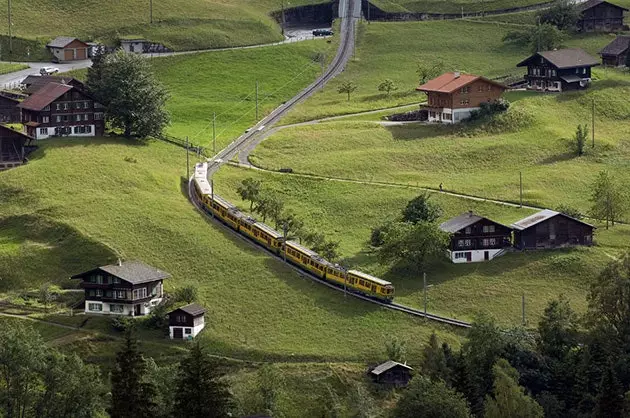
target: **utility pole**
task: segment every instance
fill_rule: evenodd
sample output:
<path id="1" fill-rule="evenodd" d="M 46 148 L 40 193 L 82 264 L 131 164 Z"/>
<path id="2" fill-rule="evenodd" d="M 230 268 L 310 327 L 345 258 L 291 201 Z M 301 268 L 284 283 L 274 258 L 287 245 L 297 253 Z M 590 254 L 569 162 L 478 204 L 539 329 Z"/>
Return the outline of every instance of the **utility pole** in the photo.
<path id="1" fill-rule="evenodd" d="M 214 206 L 214 190 L 213 179 L 210 180 L 211 194 L 211 204 L 213 208 Z M 212 210 L 210 211 L 213 218 L 214 218 L 214 213 Z"/>
<path id="2" fill-rule="evenodd" d="M 595 146 L 595 100 L 593 97 L 592 102 L 592 148 L 596 147 Z"/>
<path id="3" fill-rule="evenodd" d="M 12 34 L 11 7 L 11 0 L 8 0 L 8 25 L 9 45 L 9 54 L 12 54 Z"/>
<path id="4" fill-rule="evenodd" d="M 150 0 L 150 24 L 153 24 L 153 0 Z"/>
<path id="5" fill-rule="evenodd" d="M 282 5 L 281 8 L 282 9 L 281 13 L 281 33 L 284 38 L 285 32 L 285 7 L 284 0 L 282 0 L 281 5 Z"/>
<path id="6" fill-rule="evenodd" d="M 347 295 L 347 279 L 348 273 L 346 268 L 344 266 L 344 299 Z"/>
<path id="7" fill-rule="evenodd" d="M 523 206 L 523 184 L 522 175 L 522 171 L 519 171 L 520 187 L 520 208 L 524 207 Z"/>
<path id="8" fill-rule="evenodd" d="M 424 298 L 424 313 L 426 317 L 427 311 L 427 288 L 426 277 L 426 273 L 423 273 L 423 280 Z"/>
<path id="9" fill-rule="evenodd" d="M 255 95 L 256 99 L 256 121 L 260 120 L 259 119 L 259 83 L 257 79 L 256 82 L 256 91 Z"/>
<path id="10" fill-rule="evenodd" d="M 522 325 L 525 326 L 526 324 L 526 314 L 525 299 L 525 295 L 523 292 L 522 297 Z"/>
<path id="11" fill-rule="evenodd" d="M 187 135 L 186 140 L 186 155 L 187 173 L 187 177 L 185 178 L 189 179 L 190 178 L 189 169 L 189 139 Z"/>
<path id="12" fill-rule="evenodd" d="M 286 257 L 287 251 L 287 226 L 286 221 L 283 226 L 283 250 L 283 258 L 285 263 L 286 263 L 287 255 Z"/>
<path id="13" fill-rule="evenodd" d="M 213 136 L 213 156 L 216 155 L 216 112 L 213 112 L 213 120 L 212 124 Z"/>
<path id="14" fill-rule="evenodd" d="M 368 26 L 370 23 L 370 11 L 371 7 L 370 7 L 371 5 L 369 0 L 367 0 L 367 18 Z"/>

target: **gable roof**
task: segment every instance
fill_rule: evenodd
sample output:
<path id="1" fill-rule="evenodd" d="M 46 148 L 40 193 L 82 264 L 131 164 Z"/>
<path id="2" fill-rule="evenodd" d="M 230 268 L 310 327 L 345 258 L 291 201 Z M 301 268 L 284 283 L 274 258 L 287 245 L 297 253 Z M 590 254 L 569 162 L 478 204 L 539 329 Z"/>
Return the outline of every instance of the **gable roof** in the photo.
<path id="1" fill-rule="evenodd" d="M 28 94 L 33 94 L 47 84 L 51 82 L 56 82 L 60 84 L 64 84 L 71 85 L 77 87 L 84 88 L 84 83 L 81 81 L 73 77 L 56 76 L 48 75 L 28 75 L 21 83 L 28 87 L 23 91 Z"/>
<path id="2" fill-rule="evenodd" d="M 92 273 L 100 270 L 106 272 L 127 282 L 134 284 L 138 284 L 170 278 L 170 274 L 167 273 L 139 261 L 127 261 L 116 264 L 102 266 L 92 270 L 72 276 L 71 279 L 81 278 Z"/>
<path id="3" fill-rule="evenodd" d="M 171 313 L 175 312 L 179 310 L 180 310 L 192 316 L 198 316 L 204 314 L 206 311 L 206 309 L 200 305 L 195 303 L 191 303 L 191 304 L 181 307 L 172 311 Z"/>
<path id="4" fill-rule="evenodd" d="M 484 77 L 456 72 L 448 72 L 437 77 L 418 87 L 417 88 L 418 91 L 431 92 L 452 93 L 465 86 L 477 80 L 482 80 L 486 82 L 500 87 L 506 90 L 506 86 L 500 83 L 488 79 Z"/>
<path id="5" fill-rule="evenodd" d="M 522 231 L 554 217 L 559 215 L 591 227 L 595 228 L 594 226 L 575 218 L 569 216 L 565 214 L 550 209 L 546 209 L 541 211 L 527 217 L 516 222 L 511 225 L 515 230 Z"/>
<path id="6" fill-rule="evenodd" d="M 623 36 L 618 36 L 611 42 L 602 49 L 599 53 L 601 55 L 613 55 L 617 56 L 628 50 L 630 47 L 630 36 Z"/>
<path id="7" fill-rule="evenodd" d="M 4 136 L 4 135 L 10 131 L 11 135 L 16 135 L 21 137 L 26 141 L 30 141 L 32 138 L 20 131 L 16 130 L 13 129 L 3 124 L 0 124 L 0 137 Z"/>
<path id="8" fill-rule="evenodd" d="M 484 219 L 494 223 L 508 228 L 508 227 L 492 220 L 475 214 L 472 212 L 466 212 L 443 223 L 439 227 L 442 231 L 450 233 L 455 233 Z"/>
<path id="9" fill-rule="evenodd" d="M 54 39 L 46 45 L 47 47 L 56 48 L 63 48 L 69 44 L 76 40 L 88 46 L 86 43 L 74 37 L 65 37 L 61 36 Z"/>
<path id="10" fill-rule="evenodd" d="M 562 49 L 550 51 L 544 51 L 538 52 L 519 63 L 517 67 L 527 66 L 530 60 L 540 55 L 559 69 L 587 66 L 594 66 L 599 65 L 599 61 L 595 58 L 591 56 L 583 50 L 579 48 L 568 48 L 566 49 Z"/>
<path id="11" fill-rule="evenodd" d="M 73 86 L 51 82 L 41 88 L 18 105 L 18 107 L 29 110 L 40 111 L 67 92 L 73 89 Z"/>
<path id="12" fill-rule="evenodd" d="M 578 9 L 582 12 L 599 5 L 603 3 L 613 7 L 619 8 L 625 11 L 629 10 L 623 7 L 609 2 L 604 0 L 588 0 L 583 3 L 579 4 Z"/>
<path id="13" fill-rule="evenodd" d="M 397 362 L 390 360 L 377 366 L 369 372 L 372 374 L 377 376 L 393 368 L 398 367 L 402 367 L 408 370 L 414 370 L 410 366 Z"/>

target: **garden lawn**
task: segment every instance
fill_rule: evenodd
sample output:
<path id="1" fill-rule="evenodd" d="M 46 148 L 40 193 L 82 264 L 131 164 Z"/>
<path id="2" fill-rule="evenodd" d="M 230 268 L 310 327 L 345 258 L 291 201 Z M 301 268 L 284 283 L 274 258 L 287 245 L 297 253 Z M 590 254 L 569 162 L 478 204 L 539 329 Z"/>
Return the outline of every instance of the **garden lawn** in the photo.
<path id="1" fill-rule="evenodd" d="M 149 1 L 141 0 L 102 1 L 96 0 L 67 0 L 62 2 L 51 0 L 12 0 L 13 37 L 21 38 L 49 40 L 57 36 L 75 36 L 85 40 L 96 40 L 112 43 L 121 36 L 144 37 L 152 41 L 161 43 L 176 50 L 187 50 L 268 43 L 282 39 L 278 25 L 270 16 L 270 12 L 281 9 L 280 3 L 274 0 L 162 0 L 153 2 L 153 24 L 150 23 Z M 312 4 L 323 2 L 319 0 L 294 0 L 291 5 Z M 0 20 L 7 22 L 7 7 L 0 9 Z"/>
<path id="2" fill-rule="evenodd" d="M 408 350 L 416 356 L 434 328 L 448 341 L 457 345 L 460 338 L 452 330 L 380 308 L 351 298 L 302 278 L 293 270 L 203 217 L 186 199 L 181 179 L 186 173 L 185 157 L 181 149 L 161 142 L 136 142 L 115 138 L 44 140 L 27 165 L 0 174 L 0 211 L 3 225 L 0 243 L 0 292 L 34 289 L 47 282 L 67 287 L 76 286 L 69 278 L 73 274 L 122 259 L 138 259 L 173 274 L 164 284 L 167 292 L 186 285 L 195 285 L 199 291 L 199 302 L 207 308 L 207 326 L 200 338 L 213 352 L 246 358 L 278 358 L 342 360 L 373 360 L 382 358 L 386 341 L 395 336 L 409 340 Z"/>
<path id="3" fill-rule="evenodd" d="M 360 24 L 356 58 L 349 63 L 346 70 L 323 89 L 293 110 L 281 123 L 288 124 L 331 116 L 389 107 L 422 101 L 426 96 L 415 90 L 418 85 L 417 67 L 419 63 L 429 67 L 442 62 L 444 71 L 459 71 L 481 75 L 492 79 L 525 74 L 522 68 L 515 65 L 531 54 L 526 48 L 502 43 L 503 36 L 517 27 L 500 23 L 453 20 L 444 21 L 380 23 Z M 614 38 L 607 34 L 587 34 L 574 36 L 565 42 L 567 47 L 580 47 L 594 55 Z M 385 79 L 392 79 L 399 89 L 388 96 L 378 91 L 377 87 Z M 355 82 L 357 89 L 347 101 L 347 95 L 338 93 L 338 86 L 347 81 Z"/>
<path id="4" fill-rule="evenodd" d="M 432 312 L 472 321 L 477 313 L 484 312 L 496 318 L 502 325 L 513 326 L 521 323 L 521 296 L 526 296 L 528 325 L 534 326 L 549 300 L 563 294 L 569 298 L 577 311 L 584 312 L 586 308 L 586 294 L 590 283 L 611 260 L 627 250 L 630 234 L 630 227 L 623 225 L 607 231 L 599 224 L 596 247 L 542 252 L 511 253 L 490 262 L 454 265 L 446 260 L 428 268 L 428 310 Z M 414 188 L 389 187 L 303 178 L 298 176 L 225 167 L 215 176 L 214 183 L 218 193 L 245 209 L 250 206 L 240 200 L 235 191 L 240 181 L 248 177 L 261 180 L 264 187 L 276 192 L 283 198 L 286 207 L 296 213 L 309 229 L 325 233 L 328 238 L 340 243 L 341 263 L 347 267 L 359 269 L 390 281 L 396 286 L 396 302 L 422 308 L 423 295 L 421 274 L 398 267 L 380 264 L 374 251 L 370 249 L 368 242 L 372 228 L 398 217 L 408 201 L 423 192 Z M 533 210 L 506 207 L 490 203 L 463 199 L 434 192 L 430 198 L 444 209 L 440 222 L 470 210 L 507 225 L 532 214 Z"/>

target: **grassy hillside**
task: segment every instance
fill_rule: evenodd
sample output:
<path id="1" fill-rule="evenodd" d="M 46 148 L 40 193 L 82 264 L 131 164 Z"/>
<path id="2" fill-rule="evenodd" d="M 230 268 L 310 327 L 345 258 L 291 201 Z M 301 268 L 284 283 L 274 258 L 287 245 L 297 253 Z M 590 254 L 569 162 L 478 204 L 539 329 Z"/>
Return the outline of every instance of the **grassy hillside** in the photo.
<path id="1" fill-rule="evenodd" d="M 521 322 L 521 295 L 526 294 L 529 324 L 535 324 L 548 301 L 562 293 L 572 300 L 572 306 L 582 312 L 586 306 L 585 295 L 590 282 L 610 260 L 623 252 L 630 237 L 630 227 L 622 226 L 608 231 L 599 228 L 597 235 L 598 247 L 570 250 L 508 254 L 489 263 L 478 263 L 467 265 L 454 265 L 445 260 L 427 271 L 430 288 L 428 295 L 428 310 L 459 318 L 472 319 L 475 313 L 483 311 L 495 317 L 504 325 L 515 325 Z M 286 205 L 303 219 L 307 226 L 325 233 L 330 238 L 339 241 L 343 264 L 372 273 L 391 281 L 396 287 L 396 301 L 422 308 L 423 294 L 422 279 L 418 274 L 379 263 L 374 252 L 367 245 L 372 228 L 398 216 L 408 201 L 422 192 L 411 187 L 387 187 L 301 178 L 289 175 L 264 173 L 234 168 L 224 168 L 215 177 L 216 191 L 236 202 L 241 202 L 235 191 L 241 180 L 247 177 L 259 178 L 268 187 L 282 196 Z M 466 200 L 435 193 L 431 198 L 444 209 L 443 220 L 471 210 L 508 225 L 534 212 L 527 209 L 509 208 L 489 203 Z M 326 160 L 327 155 L 318 156 L 310 154 L 314 159 Z M 241 203 L 241 208 L 248 208 L 247 204 Z"/>
<path id="2" fill-rule="evenodd" d="M 417 68 L 419 63 L 427 67 L 441 62 L 445 70 L 457 70 L 492 77 L 523 74 L 523 70 L 515 65 L 530 54 L 528 49 L 502 43 L 502 38 L 508 32 L 514 30 L 514 26 L 497 23 L 485 23 L 470 21 L 432 21 L 424 22 L 372 23 L 361 25 L 356 59 L 351 62 L 345 72 L 330 83 L 325 89 L 297 107 L 283 122 L 288 123 L 313 119 L 422 101 L 426 97 L 414 90 L 418 86 Z M 567 47 L 581 47 L 594 55 L 615 37 L 607 34 L 577 35 L 566 41 Z M 386 78 L 392 79 L 399 88 L 389 97 L 377 90 L 378 85 Z M 353 81 L 358 88 L 347 102 L 347 95 L 337 93 L 338 86 L 345 81 Z"/>
<path id="3" fill-rule="evenodd" d="M 43 0 L 12 0 L 13 36 L 20 38 L 39 38 L 47 40 L 59 36 L 76 36 L 84 39 L 111 42 L 119 36 L 141 36 L 166 45 L 177 50 L 211 48 L 240 45 L 248 45 L 276 41 L 281 39 L 279 28 L 268 13 L 281 8 L 280 2 L 273 0 L 254 1 L 250 0 L 162 0 L 153 2 L 153 24 L 150 24 L 149 1 L 143 0 L 100 1 L 96 0 L 73 0 L 65 1 Z M 312 4 L 323 2 L 319 0 L 294 0 L 291 5 Z M 0 21 L 7 22 L 7 7 L 0 9 Z"/>
<path id="4" fill-rule="evenodd" d="M 371 0 L 372 3 L 383 10 L 391 12 L 414 12 L 437 13 L 461 13 L 462 9 L 466 13 L 480 12 L 526 6 L 545 2 L 542 0 L 486 0 L 482 1 L 474 0 Z"/>

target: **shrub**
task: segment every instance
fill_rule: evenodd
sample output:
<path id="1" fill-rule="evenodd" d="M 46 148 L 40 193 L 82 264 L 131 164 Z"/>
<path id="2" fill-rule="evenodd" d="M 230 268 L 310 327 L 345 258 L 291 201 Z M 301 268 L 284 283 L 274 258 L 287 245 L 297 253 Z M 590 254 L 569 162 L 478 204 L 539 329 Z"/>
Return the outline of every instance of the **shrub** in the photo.
<path id="1" fill-rule="evenodd" d="M 112 327 L 115 331 L 122 332 L 129 330 L 134 328 L 135 326 L 134 318 L 129 316 L 121 316 L 117 315 L 112 317 L 110 323 Z"/>
<path id="2" fill-rule="evenodd" d="M 585 216 L 577 209 L 564 204 L 562 204 L 556 208 L 556 211 L 576 219 L 581 219 Z"/>

